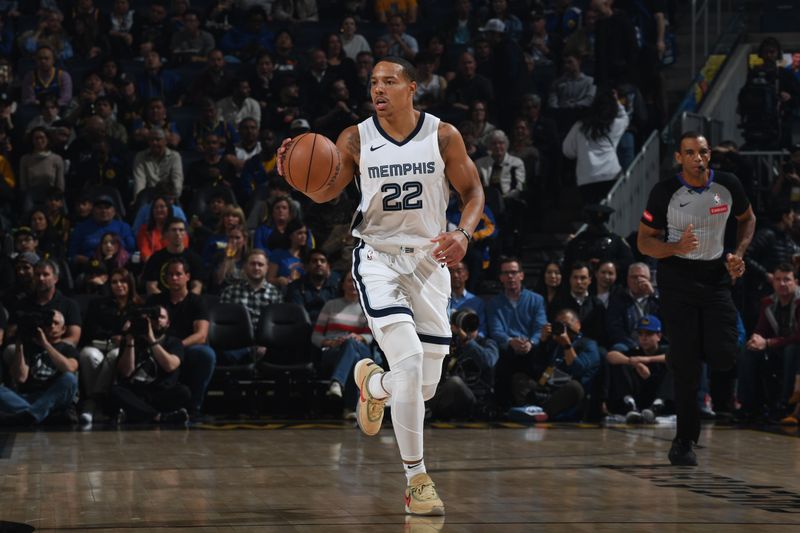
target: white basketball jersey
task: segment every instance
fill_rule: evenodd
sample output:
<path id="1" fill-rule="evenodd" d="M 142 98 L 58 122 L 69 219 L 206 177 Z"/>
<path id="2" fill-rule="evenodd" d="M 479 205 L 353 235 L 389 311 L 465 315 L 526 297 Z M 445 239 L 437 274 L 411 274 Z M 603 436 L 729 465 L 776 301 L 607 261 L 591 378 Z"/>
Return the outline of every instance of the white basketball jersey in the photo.
<path id="1" fill-rule="evenodd" d="M 449 196 L 449 187 L 444 171 L 445 166 L 438 147 L 438 129 L 440 121 L 437 117 L 421 112 L 416 127 L 404 141 L 396 141 L 383 132 L 376 115 L 358 124 L 361 146 L 359 165 L 360 175 L 357 181 L 361 194 L 361 199 L 352 224 L 352 234 L 370 244 L 424 246 L 431 245 L 430 240 L 446 230 L 446 212 Z"/>

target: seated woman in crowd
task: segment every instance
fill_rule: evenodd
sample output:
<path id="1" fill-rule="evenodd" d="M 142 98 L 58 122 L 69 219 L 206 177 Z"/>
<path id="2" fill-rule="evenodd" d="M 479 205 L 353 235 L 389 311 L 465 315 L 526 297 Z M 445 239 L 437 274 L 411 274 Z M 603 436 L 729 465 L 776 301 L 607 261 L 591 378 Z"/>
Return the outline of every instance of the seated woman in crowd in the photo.
<path id="1" fill-rule="evenodd" d="M 294 218 L 286 227 L 284 241 L 271 251 L 269 257 L 269 264 L 267 276 L 267 281 L 285 291 L 286 287 L 293 281 L 302 277 L 305 272 L 303 267 L 307 251 L 307 228 L 303 222 Z"/>
<path id="2" fill-rule="evenodd" d="M 81 404 L 81 422 L 90 424 L 97 407 L 103 404 L 109 393 L 114 376 L 116 363 L 120 345 L 122 328 L 132 308 L 143 303 L 136 290 L 134 277 L 128 270 L 121 268 L 112 271 L 109 282 L 109 294 L 91 304 L 85 321 L 83 333 L 84 345 L 80 353 L 81 370 L 80 375 L 82 393 L 85 397 Z"/>
<path id="3" fill-rule="evenodd" d="M 327 393 L 329 397 L 344 399 L 344 419 L 354 418 L 358 392 L 352 377 L 354 367 L 360 359 L 372 357 L 371 343 L 373 339 L 360 303 L 358 294 L 350 269 L 342 279 L 341 286 L 342 296 L 326 302 L 317 319 L 312 336 L 312 343 L 322 350 L 321 366 L 324 372 L 330 372 L 331 383 Z"/>
<path id="4" fill-rule="evenodd" d="M 292 200 L 287 196 L 280 195 L 274 198 L 271 202 L 268 208 L 268 215 L 264 222 L 257 227 L 253 241 L 253 247 L 263 249 L 269 253 L 274 249 L 284 245 L 287 234 L 287 227 L 290 222 L 299 218 L 298 208 Z M 308 250 L 314 248 L 314 238 L 309 230 L 306 241 Z"/>
<path id="5" fill-rule="evenodd" d="M 149 220 L 146 225 L 141 226 L 137 235 L 137 247 L 140 252 L 142 262 L 146 262 L 152 254 L 160 250 L 166 246 L 163 233 L 165 221 L 175 217 L 173 206 L 164 196 L 158 196 L 152 201 Z M 188 247 L 189 243 L 189 237 L 186 233 L 184 236 L 184 247 Z"/>
<path id="6" fill-rule="evenodd" d="M 217 253 L 227 247 L 228 234 L 232 229 L 246 226 L 246 218 L 242 209 L 235 205 L 229 205 L 224 208 L 218 225 L 215 234 L 209 237 L 203 249 L 202 258 L 206 266 L 210 266 Z"/>
<path id="7" fill-rule="evenodd" d="M 130 258 L 129 254 L 125 248 L 120 237 L 117 233 L 108 232 L 103 235 L 99 244 L 94 254 L 94 258 L 105 264 L 106 270 L 109 272 L 126 266 Z"/>
<path id="8" fill-rule="evenodd" d="M 541 276 L 534 290 L 539 294 L 543 296 L 545 300 L 546 308 L 548 308 L 561 289 L 562 281 L 562 276 L 560 263 L 556 261 L 548 261 L 545 266 Z"/>
<path id="9" fill-rule="evenodd" d="M 219 292 L 225 287 L 242 279 L 245 259 L 249 250 L 246 231 L 243 226 L 238 226 L 230 229 L 227 234 L 227 244 L 225 249 L 218 251 L 215 257 L 212 268 L 212 292 Z"/>
<path id="10" fill-rule="evenodd" d="M 28 218 L 29 226 L 35 235 L 38 241 L 38 252 L 47 257 L 63 257 L 66 250 L 64 240 L 50 228 L 47 216 L 43 208 L 34 208 L 30 213 Z"/>
<path id="11" fill-rule="evenodd" d="M 34 187 L 45 186 L 55 186 L 64 191 L 65 186 L 64 177 L 64 162 L 61 156 L 51 151 L 47 131 L 42 127 L 36 127 L 31 132 L 30 137 L 32 152 L 22 156 L 19 167 L 19 189 L 24 191 Z"/>

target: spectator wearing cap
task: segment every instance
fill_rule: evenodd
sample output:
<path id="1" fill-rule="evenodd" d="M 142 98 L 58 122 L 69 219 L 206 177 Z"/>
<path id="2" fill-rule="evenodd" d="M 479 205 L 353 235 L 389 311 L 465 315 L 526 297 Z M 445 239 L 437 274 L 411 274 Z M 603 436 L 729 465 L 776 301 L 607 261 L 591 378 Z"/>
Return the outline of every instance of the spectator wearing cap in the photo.
<path id="1" fill-rule="evenodd" d="M 53 49 L 48 46 L 42 46 L 35 52 L 36 67 L 26 74 L 22 81 L 21 104 L 26 105 L 36 105 L 41 103 L 43 98 L 48 95 L 55 96 L 60 107 L 66 106 L 72 98 L 72 79 L 69 73 L 55 66 L 55 55 Z"/>
<path id="2" fill-rule="evenodd" d="M 562 75 L 557 78 L 552 84 L 548 98 L 548 106 L 553 109 L 564 109 L 587 108 L 592 104 L 596 91 L 593 78 L 585 74 L 581 70 L 580 56 L 573 54 L 564 54 Z"/>
<path id="3" fill-rule="evenodd" d="M 93 295 L 107 295 L 107 283 L 109 278 L 108 271 L 105 263 L 101 260 L 93 258 L 88 263 L 82 279 L 82 284 L 81 293 Z"/>
<path id="4" fill-rule="evenodd" d="M 500 33 L 505 32 L 509 38 L 515 41 L 519 41 L 522 36 L 523 28 L 522 22 L 517 16 L 510 12 L 507 0 L 493 0 L 490 4 L 490 20 L 486 22 L 488 27 L 490 21 L 498 21 L 503 23 L 503 28 Z"/>
<path id="5" fill-rule="evenodd" d="M 3 259 L 3 268 L 0 270 L 3 274 L 3 278 L 0 282 L 2 289 L 2 303 L 10 315 L 14 312 L 21 301 L 33 294 L 34 280 L 34 268 L 41 258 L 36 253 L 30 252 L 25 252 L 17 255 L 12 259 L 5 255 Z M 12 271 L 12 275 L 8 277 L 8 266 L 5 261 L 11 264 Z"/>
<path id="6" fill-rule="evenodd" d="M 31 153 L 24 154 L 20 162 L 19 189 L 25 191 L 35 187 L 54 186 L 64 191 L 65 185 L 64 178 L 65 170 L 63 158 L 50 150 L 50 142 L 45 128 L 36 128 L 31 131 L 30 138 L 33 149 Z"/>
<path id="7" fill-rule="evenodd" d="M 114 201 L 109 195 L 100 195 L 94 199 L 91 218 L 77 225 L 71 235 L 68 247 L 68 258 L 75 264 L 81 266 L 86 264 L 97 248 L 105 234 L 111 232 L 119 235 L 122 243 L 127 252 L 132 253 L 135 249 L 135 238 L 129 225 L 125 222 L 116 218 L 116 211 Z"/>
<path id="8" fill-rule="evenodd" d="M 184 177 L 181 158 L 179 153 L 167 147 L 167 142 L 164 130 L 160 129 L 152 129 L 148 135 L 148 148 L 137 153 L 134 159 L 133 169 L 134 187 L 134 196 L 138 195 L 143 189 L 155 186 L 158 182 L 168 181 L 172 183 L 178 197 L 182 193 Z"/>
<path id="9" fill-rule="evenodd" d="M 14 254 L 29 253 L 38 253 L 38 238 L 34 230 L 28 226 L 21 226 L 13 230 L 14 242 Z"/>
<path id="10" fill-rule="evenodd" d="M 419 46 L 417 40 L 411 35 L 406 32 L 406 23 L 404 17 L 398 14 L 395 14 L 388 17 L 387 22 L 387 33 L 381 38 L 389 44 L 388 55 L 402 57 L 412 61 L 419 51 Z"/>
<path id="11" fill-rule="evenodd" d="M 238 79 L 231 85 L 231 95 L 216 102 L 216 107 L 220 118 L 224 121 L 238 126 L 245 118 L 253 119 L 260 127 L 261 117 L 261 108 L 257 101 L 250 97 L 251 88 L 250 83 L 247 79 Z"/>
<path id="12" fill-rule="evenodd" d="M 627 414 L 631 422 L 641 421 L 643 412 L 637 417 L 629 415 L 631 410 L 638 412 L 639 408 L 650 409 L 651 416 L 661 413 L 672 401 L 672 377 L 666 363 L 666 348 L 662 343 L 661 321 L 655 315 L 645 315 L 637 323 L 636 328 L 638 339 L 637 345 L 623 352 L 612 350 L 607 353 L 606 360 L 609 366 L 610 383 L 607 404 L 610 413 Z M 634 402 L 625 401 L 629 396 Z"/>
<path id="13" fill-rule="evenodd" d="M 626 290 L 614 292 L 609 298 L 606 319 L 609 341 L 612 350 L 624 352 L 633 348 L 637 345 L 636 330 L 642 316 L 659 316 L 660 300 L 657 290 L 653 287 L 650 268 L 647 264 L 640 262 L 635 262 L 628 267 L 627 274 Z"/>

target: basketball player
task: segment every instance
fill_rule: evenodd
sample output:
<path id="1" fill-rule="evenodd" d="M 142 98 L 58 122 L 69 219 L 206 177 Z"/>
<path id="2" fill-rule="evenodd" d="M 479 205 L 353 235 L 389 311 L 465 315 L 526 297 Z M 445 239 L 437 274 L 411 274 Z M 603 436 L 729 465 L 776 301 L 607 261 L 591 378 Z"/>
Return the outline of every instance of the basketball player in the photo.
<path id="1" fill-rule="evenodd" d="M 653 188 L 640 222 L 637 243 L 641 252 L 658 259 L 658 284 L 661 294 L 661 312 L 669 342 L 667 362 L 673 371 L 677 417 L 677 433 L 668 455 L 671 465 L 697 466 L 697 459 L 692 447 L 699 440 L 700 416 L 697 398 L 703 359 L 707 363 L 712 393 L 728 402 L 732 401 L 736 353 L 738 349 L 737 314 L 730 293 L 732 282 L 744 274 L 745 265 L 742 258 L 753 236 L 755 216 L 741 184 L 735 175 L 709 169 L 710 151 L 707 140 L 695 131 L 682 134 L 675 157 L 682 170 L 674 178 L 659 182 Z M 738 232 L 733 253 L 723 254 L 725 226 L 730 215 L 736 216 Z M 728 405 L 714 406 L 720 410 L 731 409 Z"/>
<path id="2" fill-rule="evenodd" d="M 368 358 L 360 361 L 353 372 L 361 393 L 357 409 L 359 427 L 368 435 L 376 435 L 381 427 L 385 402 L 391 397 L 393 427 L 406 474 L 405 509 L 408 514 L 443 515 L 444 507 L 425 468 L 423 457 L 424 401 L 433 397 L 442 371 L 443 358 L 449 350 L 451 332 L 447 313 L 450 285 L 448 266 L 455 266 L 461 261 L 483 210 L 484 196 L 476 168 L 467 154 L 462 137 L 454 127 L 429 114 L 415 110 L 412 103 L 416 87 L 414 67 L 404 59 L 388 57 L 375 64 L 371 77 L 371 96 L 376 115 L 343 131 L 336 142 L 341 155 L 341 171 L 328 187 L 307 195 L 316 202 L 325 202 L 335 198 L 356 175 L 361 199 L 352 224 L 352 234 L 361 240 L 353 253 L 353 275 L 370 328 L 387 358 L 392 371 L 385 372 Z M 464 205 L 459 228 L 447 233 L 445 216 L 449 184 L 461 195 Z M 283 176 L 283 161 L 288 139 L 278 151 L 278 171 Z"/>

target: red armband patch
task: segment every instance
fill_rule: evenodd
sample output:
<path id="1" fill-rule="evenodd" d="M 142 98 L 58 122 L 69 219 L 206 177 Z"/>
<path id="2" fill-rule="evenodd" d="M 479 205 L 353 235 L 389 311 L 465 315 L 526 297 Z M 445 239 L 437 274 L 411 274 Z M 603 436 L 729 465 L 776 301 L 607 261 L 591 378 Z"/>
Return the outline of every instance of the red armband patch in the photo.
<path id="1" fill-rule="evenodd" d="M 647 221 L 652 223 L 654 219 L 653 215 L 646 210 L 644 210 L 643 214 L 643 218 Z"/>

